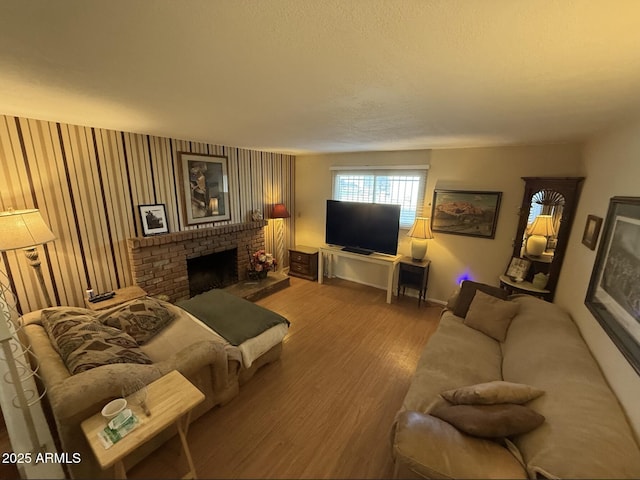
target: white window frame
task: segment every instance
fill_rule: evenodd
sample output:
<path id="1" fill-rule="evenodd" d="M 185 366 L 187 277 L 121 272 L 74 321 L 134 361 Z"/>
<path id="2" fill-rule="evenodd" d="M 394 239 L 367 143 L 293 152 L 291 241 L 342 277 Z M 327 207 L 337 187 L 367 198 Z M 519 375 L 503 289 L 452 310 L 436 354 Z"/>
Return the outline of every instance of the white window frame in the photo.
<path id="1" fill-rule="evenodd" d="M 400 227 L 402 229 L 409 229 L 416 217 L 422 216 L 425 194 L 428 165 L 396 165 L 392 166 L 331 166 L 332 176 L 332 199 L 336 200 L 355 201 L 370 203 L 386 203 L 395 204 L 399 203 L 402 205 Z M 387 202 L 375 198 L 379 177 L 390 177 L 418 177 L 417 192 L 410 191 L 404 193 L 416 198 L 416 204 L 408 207 L 404 201 L 397 201 L 398 191 L 396 197 Z M 351 196 L 341 196 L 338 192 L 339 188 L 338 183 L 340 176 L 367 177 L 373 177 L 372 190 L 370 195 L 355 198 Z"/>

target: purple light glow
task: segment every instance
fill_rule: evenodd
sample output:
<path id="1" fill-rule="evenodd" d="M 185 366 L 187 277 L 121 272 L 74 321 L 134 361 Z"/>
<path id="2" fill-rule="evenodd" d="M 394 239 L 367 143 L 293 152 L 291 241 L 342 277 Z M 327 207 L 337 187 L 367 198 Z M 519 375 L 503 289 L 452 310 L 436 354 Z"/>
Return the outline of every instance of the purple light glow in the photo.
<path id="1" fill-rule="evenodd" d="M 461 285 L 463 281 L 468 280 L 472 281 L 473 279 L 469 271 L 467 270 L 461 275 L 456 280 L 458 285 Z"/>

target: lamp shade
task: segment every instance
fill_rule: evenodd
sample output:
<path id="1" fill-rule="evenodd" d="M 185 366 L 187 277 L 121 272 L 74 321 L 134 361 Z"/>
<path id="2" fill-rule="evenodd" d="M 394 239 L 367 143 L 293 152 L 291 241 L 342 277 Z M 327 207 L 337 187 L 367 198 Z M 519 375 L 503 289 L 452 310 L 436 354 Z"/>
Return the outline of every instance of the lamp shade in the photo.
<path id="1" fill-rule="evenodd" d="M 414 238 L 423 239 L 434 239 L 431 229 L 430 224 L 430 219 L 426 217 L 417 217 L 414 222 L 411 228 L 407 234 L 407 236 Z"/>
<path id="2" fill-rule="evenodd" d="M 55 240 L 55 236 L 48 227 L 37 209 L 29 210 L 13 210 L 0 213 L 0 241 L 0 251 L 5 251 L 30 247 L 46 243 Z"/>
<path id="3" fill-rule="evenodd" d="M 540 235 L 546 237 L 552 236 L 556 234 L 553 224 L 553 220 L 551 215 L 538 215 L 535 219 L 532 225 L 527 233 L 530 235 Z"/>
<path id="4" fill-rule="evenodd" d="M 272 210 L 271 217 L 269 218 L 287 218 L 291 217 L 285 205 L 281 203 L 277 203 L 279 204 L 275 204 Z"/>

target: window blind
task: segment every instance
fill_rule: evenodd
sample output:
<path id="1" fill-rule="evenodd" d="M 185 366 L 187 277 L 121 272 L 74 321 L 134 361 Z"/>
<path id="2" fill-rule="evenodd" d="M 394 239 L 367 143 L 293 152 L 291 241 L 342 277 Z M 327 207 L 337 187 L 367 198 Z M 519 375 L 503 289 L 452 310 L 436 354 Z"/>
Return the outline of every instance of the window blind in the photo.
<path id="1" fill-rule="evenodd" d="M 401 205 L 400 222 L 400 228 L 410 228 L 415 218 L 422 215 L 427 171 L 426 167 L 365 168 L 333 167 L 333 199 L 337 200 L 357 202 L 389 204 L 397 204 Z"/>

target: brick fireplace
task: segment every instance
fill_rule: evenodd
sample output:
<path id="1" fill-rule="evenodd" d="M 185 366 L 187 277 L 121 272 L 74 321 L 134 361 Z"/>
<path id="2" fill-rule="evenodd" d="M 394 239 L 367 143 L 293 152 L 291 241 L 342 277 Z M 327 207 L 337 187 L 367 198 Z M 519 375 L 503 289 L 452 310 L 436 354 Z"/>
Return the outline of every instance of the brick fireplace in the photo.
<path id="1" fill-rule="evenodd" d="M 237 248 L 236 264 L 238 280 L 245 280 L 249 259 L 245 249 L 248 244 L 251 253 L 265 247 L 264 229 L 267 221 L 259 221 L 240 224 L 217 226 L 211 228 L 191 230 L 150 237 L 133 238 L 128 240 L 128 247 L 134 283 L 142 288 L 150 295 L 167 295 L 172 302 L 189 298 L 189 283 L 187 267 L 187 260 L 215 253 Z"/>

